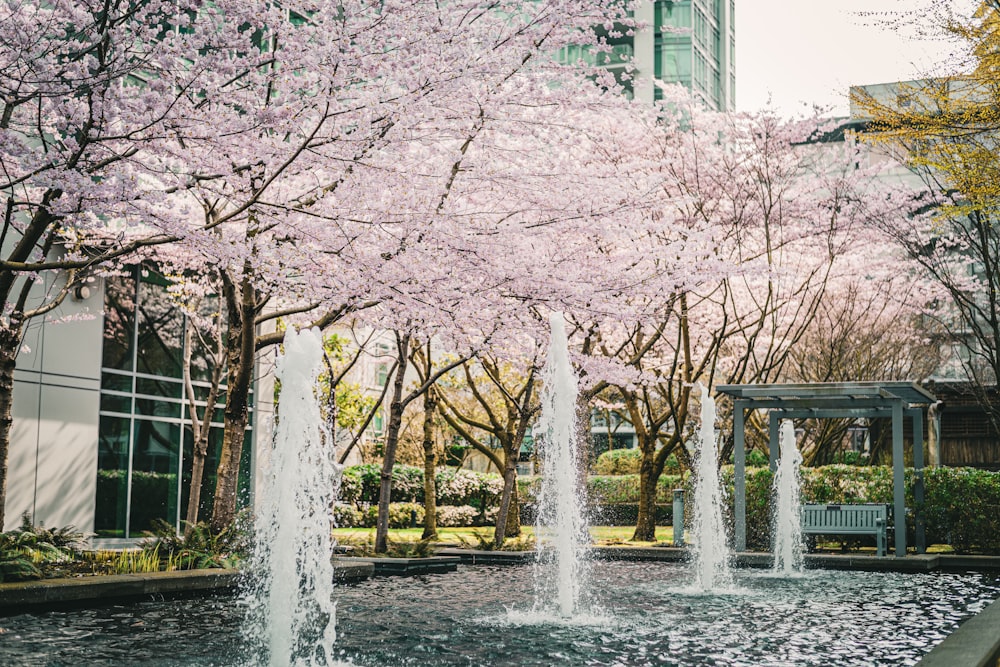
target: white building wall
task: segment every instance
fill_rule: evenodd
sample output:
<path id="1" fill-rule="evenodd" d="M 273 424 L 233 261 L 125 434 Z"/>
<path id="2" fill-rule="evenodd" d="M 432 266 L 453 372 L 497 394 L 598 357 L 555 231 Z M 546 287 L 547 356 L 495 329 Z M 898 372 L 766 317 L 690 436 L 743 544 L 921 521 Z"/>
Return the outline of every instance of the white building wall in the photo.
<path id="1" fill-rule="evenodd" d="M 85 298 L 68 298 L 55 310 L 29 323 L 15 374 L 13 405 L 13 426 L 8 463 L 8 483 L 3 530 L 10 530 L 19 526 L 23 514 L 28 513 L 34 522 L 50 527 L 72 526 L 85 533 L 93 532 L 98 443 L 98 422 L 103 319 L 101 315 L 103 300 L 103 286 L 96 281 L 89 286 L 90 294 Z"/>

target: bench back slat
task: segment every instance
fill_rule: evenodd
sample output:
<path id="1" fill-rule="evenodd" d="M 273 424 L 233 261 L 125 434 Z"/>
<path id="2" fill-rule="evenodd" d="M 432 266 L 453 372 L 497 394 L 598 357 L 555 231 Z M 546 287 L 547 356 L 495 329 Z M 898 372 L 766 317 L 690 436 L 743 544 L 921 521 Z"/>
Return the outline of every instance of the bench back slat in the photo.
<path id="1" fill-rule="evenodd" d="M 805 529 L 815 531 L 823 529 L 871 532 L 886 524 L 888 513 L 888 507 L 882 504 L 854 505 L 804 504 L 802 508 L 802 524 Z"/>

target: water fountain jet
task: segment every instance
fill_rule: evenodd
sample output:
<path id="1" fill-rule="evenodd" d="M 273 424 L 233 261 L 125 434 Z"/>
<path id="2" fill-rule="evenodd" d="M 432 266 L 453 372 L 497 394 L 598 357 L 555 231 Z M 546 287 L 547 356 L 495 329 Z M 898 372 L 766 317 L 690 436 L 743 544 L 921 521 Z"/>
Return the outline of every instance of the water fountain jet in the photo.
<path id="1" fill-rule="evenodd" d="M 800 468 L 802 456 L 796 445 L 793 421 L 783 420 L 779 431 L 780 459 L 774 480 L 774 497 L 775 501 L 774 520 L 774 572 L 791 575 L 802 571 L 802 537 L 800 517 Z"/>
<path id="2" fill-rule="evenodd" d="M 259 486 L 254 527 L 254 547 L 242 596 L 249 610 L 244 635 L 256 665 L 264 655 L 269 666 L 334 664 L 333 647 L 336 637 L 335 608 L 333 585 L 331 507 L 336 497 L 340 471 L 333 458 L 332 440 L 314 393 L 323 353 L 322 338 L 317 330 L 296 331 L 289 329 L 284 338 L 284 350 L 276 364 L 276 378 L 280 385 L 280 399 L 271 449 L 262 453 L 263 480 Z"/>
<path id="3" fill-rule="evenodd" d="M 565 324 L 561 312 L 550 315 L 551 341 L 543 373 L 544 385 L 540 423 L 541 440 L 542 478 L 537 524 L 536 609 L 542 609 L 554 599 L 558 615 L 566 619 L 578 612 L 587 577 L 586 553 L 589 542 L 588 526 L 583 510 L 583 494 L 579 488 L 577 431 L 577 383 L 569 358 Z"/>
<path id="4" fill-rule="evenodd" d="M 695 586 L 702 591 L 712 591 L 731 588 L 734 582 L 730 564 L 731 555 L 722 511 L 724 499 L 724 493 L 717 462 L 717 440 L 715 432 L 716 407 L 714 399 L 707 388 L 699 384 L 701 399 L 701 419 L 696 457 L 696 474 L 694 486 L 693 523 L 694 544 L 692 552 L 695 574 Z"/>

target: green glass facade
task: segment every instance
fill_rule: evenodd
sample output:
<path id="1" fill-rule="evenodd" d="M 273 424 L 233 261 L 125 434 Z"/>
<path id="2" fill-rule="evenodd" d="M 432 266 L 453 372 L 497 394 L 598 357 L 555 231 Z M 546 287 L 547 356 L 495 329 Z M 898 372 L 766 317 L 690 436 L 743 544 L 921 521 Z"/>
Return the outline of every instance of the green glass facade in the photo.
<path id="1" fill-rule="evenodd" d="M 560 54 L 560 61 L 567 62 L 584 61 L 590 64 L 599 64 L 615 72 L 630 96 L 637 95 L 652 101 L 661 97 L 661 91 L 646 81 L 651 77 L 667 83 L 681 83 L 709 107 L 721 111 L 735 110 L 735 0 L 657 0 L 642 4 L 636 11 L 635 19 L 646 26 L 633 33 L 619 26 L 611 33 L 597 27 L 598 34 L 606 39 L 611 48 L 611 53 L 601 53 L 596 60 L 585 48 L 565 48 Z M 642 81 L 641 88 L 634 87 L 632 82 L 622 78 L 629 60 L 638 69 L 634 79 Z"/>
<path id="2" fill-rule="evenodd" d="M 167 281 L 150 268 L 138 268 L 106 281 L 99 429 L 97 496 L 95 512 L 95 533 L 102 538 L 135 538 L 152 529 L 154 520 L 160 519 L 179 528 L 185 514 L 190 488 L 192 452 L 191 413 L 183 391 L 182 344 L 188 319 L 167 292 Z M 207 519 L 211 509 L 217 465 L 222 442 L 222 415 L 225 388 L 214 409 L 198 518 Z M 205 410 L 211 361 L 197 344 L 191 362 L 198 412 Z M 241 494 L 244 504 L 248 499 L 250 435 L 248 428 L 241 463 Z"/>
<path id="3" fill-rule="evenodd" d="M 664 82 L 684 84 L 710 108 L 724 111 L 735 109 L 735 29 L 734 24 L 735 0 L 657 0 L 653 7 L 653 42 L 652 47 L 653 75 Z M 640 59 L 640 70 L 643 55 L 648 58 L 650 54 L 636 54 Z M 654 96 L 659 96 L 659 90 L 654 90 Z"/>

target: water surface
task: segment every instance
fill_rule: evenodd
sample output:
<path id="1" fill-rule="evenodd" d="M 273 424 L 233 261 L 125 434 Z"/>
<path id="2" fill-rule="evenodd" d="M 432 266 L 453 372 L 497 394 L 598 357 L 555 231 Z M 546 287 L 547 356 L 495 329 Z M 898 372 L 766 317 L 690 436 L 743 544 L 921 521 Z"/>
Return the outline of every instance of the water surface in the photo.
<path id="1" fill-rule="evenodd" d="M 593 563 L 593 591 L 578 619 L 560 619 L 530 611 L 534 593 L 531 566 L 461 567 L 456 572 L 412 578 L 388 577 L 337 588 L 337 655 L 343 661 L 366 667 L 432 667 L 438 665 L 552 666 L 556 665 L 665 666 L 911 665 L 966 619 L 1000 596 L 1000 582 L 994 575 L 941 573 L 914 574 L 814 571 L 797 578 L 774 577 L 769 571 L 740 571 L 730 592 L 708 595 L 691 589 L 694 573 L 686 567 L 662 563 Z M 0 664 L 8 666 L 114 665 L 231 667 L 258 664 L 254 656 L 241 655 L 240 623 L 242 611 L 231 597 L 213 597 L 106 606 L 97 608 L 0 617 Z"/>

